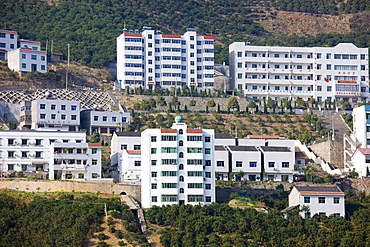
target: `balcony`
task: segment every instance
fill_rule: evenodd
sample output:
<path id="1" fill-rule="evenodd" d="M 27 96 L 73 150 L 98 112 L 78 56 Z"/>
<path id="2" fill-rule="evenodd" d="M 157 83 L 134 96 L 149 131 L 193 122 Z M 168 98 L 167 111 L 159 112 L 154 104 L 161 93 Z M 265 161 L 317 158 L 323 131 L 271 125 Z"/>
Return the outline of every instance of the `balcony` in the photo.
<path id="1" fill-rule="evenodd" d="M 305 91 L 287 90 L 259 90 L 248 89 L 244 90 L 245 93 L 251 95 L 270 95 L 275 96 L 284 95 L 293 96 L 310 96 L 314 93 L 311 91 Z"/>
<path id="2" fill-rule="evenodd" d="M 86 166 L 82 164 L 60 164 L 59 166 L 60 170 L 80 170 L 85 170 L 87 166 Z M 54 164 L 56 170 L 59 170 L 58 168 L 58 164 Z"/>

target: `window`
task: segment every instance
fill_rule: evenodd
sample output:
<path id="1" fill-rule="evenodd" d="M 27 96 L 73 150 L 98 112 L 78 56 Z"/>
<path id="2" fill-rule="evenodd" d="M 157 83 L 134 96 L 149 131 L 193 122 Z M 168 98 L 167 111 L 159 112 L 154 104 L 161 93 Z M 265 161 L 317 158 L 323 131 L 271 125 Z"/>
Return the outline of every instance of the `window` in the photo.
<path id="1" fill-rule="evenodd" d="M 182 164 L 179 165 L 179 170 L 183 170 L 184 169 L 184 165 Z"/>
<path id="2" fill-rule="evenodd" d="M 326 53 L 326 59 L 331 59 L 331 53 Z M 334 58 L 334 59 L 338 59 L 336 56 L 337 54 L 333 55 L 335 56 Z"/>
<path id="3" fill-rule="evenodd" d="M 157 152 L 157 148 L 151 148 L 151 154 L 156 154 Z"/>
<path id="4" fill-rule="evenodd" d="M 98 160 L 93 159 L 92 161 L 92 165 L 98 165 Z"/>
<path id="5" fill-rule="evenodd" d="M 360 57 L 361 60 L 365 60 L 365 54 L 361 54 Z"/>
<path id="6" fill-rule="evenodd" d="M 161 141 L 176 141 L 177 140 L 177 136 L 162 136 L 161 139 Z"/>
<path id="7" fill-rule="evenodd" d="M 26 63 L 22 63 L 22 68 L 25 69 L 27 68 Z"/>
<path id="8" fill-rule="evenodd" d="M 242 63 L 240 62 L 238 62 L 237 66 L 238 68 L 242 68 Z"/>
<path id="9" fill-rule="evenodd" d="M 46 114 L 40 114 L 40 119 L 45 119 L 46 118 Z"/>
<path id="10" fill-rule="evenodd" d="M 188 176 L 191 177 L 202 177 L 203 176 L 203 172 L 201 171 L 188 171 Z"/>
<path id="11" fill-rule="evenodd" d="M 252 167 L 257 167 L 257 162 L 249 162 L 249 166 Z"/>
<path id="12" fill-rule="evenodd" d="M 71 105 L 71 111 L 76 111 L 77 110 L 77 106 L 75 105 Z"/>
<path id="13" fill-rule="evenodd" d="M 42 152 L 40 151 L 36 151 L 35 153 L 35 157 L 38 158 L 42 158 Z"/>
<path id="14" fill-rule="evenodd" d="M 202 136 L 187 136 L 187 141 L 202 141 Z"/>
<path id="15" fill-rule="evenodd" d="M 77 120 L 77 115 L 71 115 L 71 120 Z"/>
<path id="16" fill-rule="evenodd" d="M 152 202 L 157 202 L 157 196 L 152 196 Z"/>
<path id="17" fill-rule="evenodd" d="M 162 171 L 161 174 L 161 176 L 166 176 L 164 177 L 169 176 L 177 176 L 177 171 Z"/>
<path id="18" fill-rule="evenodd" d="M 205 148 L 205 154 L 211 154 L 211 149 L 209 148 Z"/>
<path id="19" fill-rule="evenodd" d="M 184 158 L 184 156 L 183 152 L 180 152 L 179 154 L 179 158 Z"/>
<path id="20" fill-rule="evenodd" d="M 184 177 L 182 176 L 180 176 L 179 179 L 180 182 L 184 182 Z"/>
<path id="21" fill-rule="evenodd" d="M 207 178 L 211 178 L 211 172 L 205 172 L 205 177 Z"/>
<path id="22" fill-rule="evenodd" d="M 6 38 L 6 33 L 0 33 L 0 38 Z"/>
<path id="23" fill-rule="evenodd" d="M 322 91 L 322 86 L 317 86 L 317 91 Z"/>
<path id="24" fill-rule="evenodd" d="M 46 109 L 46 104 L 40 104 L 40 109 Z"/>
<path id="25" fill-rule="evenodd" d="M 177 202 L 177 195 L 163 195 L 161 196 L 162 202 Z"/>
<path id="26" fill-rule="evenodd" d="M 242 163 L 244 162 L 240 161 L 236 161 L 236 167 L 242 167 Z"/>
<path id="27" fill-rule="evenodd" d="M 151 177 L 157 177 L 157 172 L 151 172 Z"/>
<path id="28" fill-rule="evenodd" d="M 211 184 L 205 184 L 205 189 L 207 190 L 211 190 Z"/>
<path id="29" fill-rule="evenodd" d="M 332 91 L 332 86 L 327 86 L 327 91 L 330 92 Z"/>
<path id="30" fill-rule="evenodd" d="M 310 197 L 304 197 L 304 203 L 310 203 Z"/>
<path id="31" fill-rule="evenodd" d="M 275 167 L 275 162 L 268 162 L 268 167 L 272 168 Z"/>
<path id="32" fill-rule="evenodd" d="M 22 54 L 21 58 L 22 56 L 22 59 L 26 59 L 26 54 Z"/>
<path id="33" fill-rule="evenodd" d="M 8 164 L 8 170 L 14 170 L 14 164 Z"/>
<path id="34" fill-rule="evenodd" d="M 134 150 L 141 150 L 141 145 L 134 145 Z"/>
<path id="35" fill-rule="evenodd" d="M 180 188 L 179 191 L 179 193 L 183 194 L 184 192 L 184 188 Z"/>
<path id="36" fill-rule="evenodd" d="M 320 70 L 322 69 L 322 65 L 321 64 L 317 64 L 317 69 Z"/>
<path id="37" fill-rule="evenodd" d="M 36 139 L 36 144 L 34 144 L 38 146 L 42 145 L 42 139 Z"/>
<path id="38" fill-rule="evenodd" d="M 56 119 L 56 114 L 51 114 L 51 119 Z"/>
<path id="39" fill-rule="evenodd" d="M 151 189 L 157 189 L 157 183 L 153 183 L 152 185 L 151 183 Z"/>
<path id="40" fill-rule="evenodd" d="M 206 196 L 205 199 L 206 197 L 206 202 L 211 202 L 211 196 Z"/>
<path id="41" fill-rule="evenodd" d="M 199 189 L 203 188 L 203 183 L 188 183 L 188 188 L 193 189 Z"/>
<path id="42" fill-rule="evenodd" d="M 37 60 L 37 55 L 31 55 L 31 60 Z"/>
<path id="43" fill-rule="evenodd" d="M 27 169 L 27 164 L 22 164 L 21 167 L 22 167 L 22 171 L 26 171 Z"/>
<path id="44" fill-rule="evenodd" d="M 198 159 L 188 159 L 187 161 L 187 165 L 202 165 L 202 161 L 204 160 Z"/>
<path id="45" fill-rule="evenodd" d="M 334 197 L 333 200 L 334 205 L 335 204 L 339 204 L 339 197 Z"/>
<path id="46" fill-rule="evenodd" d="M 183 146 L 183 141 L 181 139 L 179 142 L 179 146 Z"/>
<path id="47" fill-rule="evenodd" d="M 127 150 L 127 145 L 123 144 L 121 146 L 121 150 Z"/>
<path id="48" fill-rule="evenodd" d="M 317 59 L 321 59 L 322 54 L 321 53 L 317 53 Z"/>
<path id="49" fill-rule="evenodd" d="M 209 137 L 205 137 L 205 142 L 210 142 L 211 140 L 211 138 Z"/>
<path id="50" fill-rule="evenodd" d="M 161 153 L 177 153 L 177 148 L 173 147 L 162 147 L 161 149 Z"/>
<path id="51" fill-rule="evenodd" d="M 66 105 L 61 105 L 61 110 L 66 110 Z"/>
<path id="52" fill-rule="evenodd" d="M 41 56 L 41 61 L 45 61 L 45 56 Z"/>
<path id="53" fill-rule="evenodd" d="M 217 167 L 224 167 L 224 161 L 217 161 Z"/>
<path id="54" fill-rule="evenodd" d="M 156 166 L 157 164 L 157 160 L 151 160 L 151 164 L 152 166 Z"/>
<path id="55" fill-rule="evenodd" d="M 92 149 L 92 154 L 97 154 L 97 149 L 95 148 Z"/>
<path id="56" fill-rule="evenodd" d="M 103 121 L 107 121 L 107 116 L 103 116 Z"/>
<path id="57" fill-rule="evenodd" d="M 180 136 L 182 133 L 183 135 L 183 130 L 181 128 L 179 131 Z"/>
<path id="58" fill-rule="evenodd" d="M 15 153 L 14 151 L 8 151 L 8 158 L 13 158 Z"/>
<path id="59" fill-rule="evenodd" d="M 211 160 L 205 160 L 205 166 L 211 166 Z"/>
<path id="60" fill-rule="evenodd" d="M 325 203 L 325 197 L 318 197 L 318 203 L 322 204 Z"/>
<path id="61" fill-rule="evenodd" d="M 134 161 L 134 166 L 136 167 L 141 166 L 141 161 Z"/>
<path id="62" fill-rule="evenodd" d="M 282 168 L 289 168 L 289 162 L 282 162 Z"/>
<path id="63" fill-rule="evenodd" d="M 27 156 L 28 152 L 26 151 L 22 151 L 21 157 L 24 158 L 28 157 L 28 154 Z"/>
<path id="64" fill-rule="evenodd" d="M 326 67 L 327 70 L 331 70 L 331 64 L 327 64 Z"/>
<path id="65" fill-rule="evenodd" d="M 237 57 L 242 57 L 242 52 L 237 52 Z"/>

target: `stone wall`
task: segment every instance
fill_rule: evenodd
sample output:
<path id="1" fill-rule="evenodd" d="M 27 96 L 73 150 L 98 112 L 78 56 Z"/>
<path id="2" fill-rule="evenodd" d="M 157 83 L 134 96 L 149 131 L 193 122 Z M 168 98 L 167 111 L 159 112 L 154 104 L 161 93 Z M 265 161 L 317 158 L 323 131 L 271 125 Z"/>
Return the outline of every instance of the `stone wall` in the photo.
<path id="1" fill-rule="evenodd" d="M 343 151 L 344 153 L 343 141 L 325 141 L 327 142 L 323 142 L 311 145 L 310 147 L 315 154 L 320 157 L 326 162 L 328 162 L 336 166 L 336 167 L 343 168 Z"/>
<path id="2" fill-rule="evenodd" d="M 119 195 L 124 193 L 133 197 L 137 200 L 141 202 L 141 187 L 136 185 L 127 185 L 108 183 L 95 183 L 85 182 L 63 181 L 34 180 L 16 179 L 11 180 L 5 179 L 0 181 L 0 188 L 30 192 L 45 192 L 62 191 L 97 192 L 109 194 Z"/>

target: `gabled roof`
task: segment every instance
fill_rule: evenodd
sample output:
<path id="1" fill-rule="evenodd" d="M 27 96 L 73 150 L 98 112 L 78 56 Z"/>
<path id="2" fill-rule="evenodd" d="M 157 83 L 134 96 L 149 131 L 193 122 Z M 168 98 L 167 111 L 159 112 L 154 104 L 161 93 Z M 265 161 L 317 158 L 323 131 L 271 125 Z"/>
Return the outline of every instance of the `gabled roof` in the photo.
<path id="1" fill-rule="evenodd" d="M 126 136 L 139 137 L 141 136 L 141 132 L 115 132 L 117 136 Z"/>
<path id="2" fill-rule="evenodd" d="M 286 147 L 282 147 L 270 146 L 261 146 L 260 149 L 261 147 L 262 151 L 269 152 L 291 152 L 291 150 Z"/>
<path id="3" fill-rule="evenodd" d="M 231 151 L 257 151 L 257 148 L 254 146 L 228 146 Z"/>
<path id="4" fill-rule="evenodd" d="M 302 194 L 343 194 L 344 196 L 344 193 L 339 187 L 335 186 L 295 186 L 296 189 Z"/>

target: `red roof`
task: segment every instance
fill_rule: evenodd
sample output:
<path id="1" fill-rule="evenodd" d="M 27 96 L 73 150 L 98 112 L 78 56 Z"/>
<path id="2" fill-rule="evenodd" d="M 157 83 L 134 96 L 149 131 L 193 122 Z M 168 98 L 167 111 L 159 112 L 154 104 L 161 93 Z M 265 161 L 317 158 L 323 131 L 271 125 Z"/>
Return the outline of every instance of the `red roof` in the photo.
<path id="1" fill-rule="evenodd" d="M 189 133 L 202 133 L 202 129 L 187 129 L 186 132 Z"/>
<path id="2" fill-rule="evenodd" d="M 214 37 L 212 36 L 204 36 L 204 39 L 212 39 L 213 41 Z"/>
<path id="3" fill-rule="evenodd" d="M 358 148 L 357 150 L 363 154 L 366 155 L 370 155 L 370 148 Z"/>
<path id="4" fill-rule="evenodd" d="M 126 149 L 127 153 L 132 154 L 141 154 L 141 151 L 139 150 L 127 150 Z"/>
<path id="5" fill-rule="evenodd" d="M 342 83 L 353 84 L 357 84 L 357 81 L 348 81 L 342 80 L 338 80 L 338 83 Z"/>
<path id="6" fill-rule="evenodd" d="M 88 143 L 88 146 L 91 147 L 101 147 L 102 146 L 101 143 Z"/>
<path id="7" fill-rule="evenodd" d="M 131 37 L 142 37 L 142 34 L 138 33 L 124 33 L 124 36 Z"/>
<path id="8" fill-rule="evenodd" d="M 40 51 L 25 49 L 20 49 L 20 51 L 31 52 L 41 53 L 45 53 L 46 55 L 46 51 Z"/>
<path id="9" fill-rule="evenodd" d="M 14 31 L 4 30 L 0 29 L 0 32 L 11 33 L 16 34 L 18 33 Z"/>
<path id="10" fill-rule="evenodd" d="M 252 139 L 280 139 L 280 136 L 276 135 L 248 135 L 247 138 Z"/>
<path id="11" fill-rule="evenodd" d="M 34 41 L 24 40 L 20 40 L 22 42 L 31 43 L 38 44 L 42 44 L 40 42 Z"/>
<path id="12" fill-rule="evenodd" d="M 177 130 L 175 129 L 161 129 L 161 133 L 177 133 Z"/>
<path id="13" fill-rule="evenodd" d="M 181 38 L 181 35 L 176 35 L 162 34 L 162 38 Z"/>

